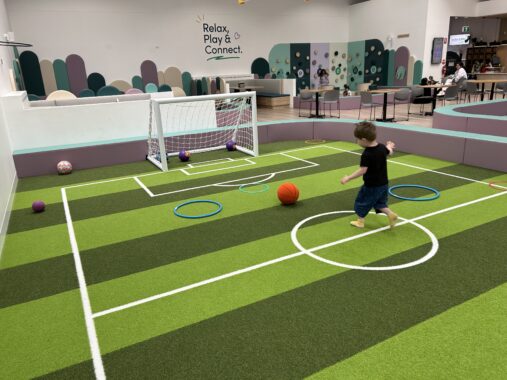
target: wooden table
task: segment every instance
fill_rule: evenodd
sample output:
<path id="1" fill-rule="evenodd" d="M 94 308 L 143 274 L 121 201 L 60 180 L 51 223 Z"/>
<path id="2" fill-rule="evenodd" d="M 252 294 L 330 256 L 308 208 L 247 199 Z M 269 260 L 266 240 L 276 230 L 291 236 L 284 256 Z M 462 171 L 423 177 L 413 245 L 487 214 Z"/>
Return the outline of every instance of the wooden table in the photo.
<path id="1" fill-rule="evenodd" d="M 426 112 L 425 115 L 429 115 L 432 116 L 435 108 L 436 108 L 437 94 L 438 90 L 443 88 L 455 86 L 455 84 L 437 84 L 433 85 L 419 85 L 416 87 L 433 89 L 432 102 L 432 111 L 430 112 Z"/>
<path id="2" fill-rule="evenodd" d="M 324 116 L 319 114 L 319 95 L 320 93 L 324 93 L 332 90 L 328 88 L 320 88 L 318 89 L 309 89 L 301 90 L 301 92 L 306 92 L 315 93 L 316 95 L 316 114 L 310 114 L 310 118 L 314 117 L 317 118 L 324 118 Z"/>
<path id="3" fill-rule="evenodd" d="M 384 121 L 382 122 L 391 121 L 391 123 L 394 119 L 394 117 L 392 118 L 387 118 L 387 102 L 388 94 L 393 93 L 400 91 L 400 89 L 378 89 L 374 90 L 369 90 L 368 92 L 372 94 L 382 94 L 384 95 L 383 100 L 383 107 L 382 118 L 375 119 L 378 121 Z"/>
<path id="4" fill-rule="evenodd" d="M 489 100 L 493 100 L 495 84 L 498 83 L 507 83 L 507 79 L 489 79 L 485 80 L 467 80 L 467 83 L 471 83 L 482 84 L 481 89 L 481 101 L 485 100 L 484 99 L 485 89 L 485 84 L 487 83 L 491 84 L 490 96 Z"/>

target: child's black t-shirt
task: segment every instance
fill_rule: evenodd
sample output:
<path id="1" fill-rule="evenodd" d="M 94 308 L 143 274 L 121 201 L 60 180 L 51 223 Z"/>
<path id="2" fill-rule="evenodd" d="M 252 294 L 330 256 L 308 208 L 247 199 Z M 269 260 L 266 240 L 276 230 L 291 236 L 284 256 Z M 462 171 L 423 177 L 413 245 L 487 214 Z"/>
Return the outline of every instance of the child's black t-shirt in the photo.
<path id="1" fill-rule="evenodd" d="M 390 153 L 386 146 L 380 143 L 373 147 L 366 147 L 361 156 L 360 166 L 368 168 L 367 172 L 363 175 L 363 179 L 365 186 L 370 187 L 380 186 L 388 184 L 387 167 L 387 157 Z"/>

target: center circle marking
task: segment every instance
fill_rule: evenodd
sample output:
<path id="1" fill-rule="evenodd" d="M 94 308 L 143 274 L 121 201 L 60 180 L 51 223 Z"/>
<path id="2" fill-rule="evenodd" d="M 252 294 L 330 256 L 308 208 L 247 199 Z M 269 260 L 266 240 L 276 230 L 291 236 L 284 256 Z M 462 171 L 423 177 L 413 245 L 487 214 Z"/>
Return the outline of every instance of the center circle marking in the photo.
<path id="1" fill-rule="evenodd" d="M 413 221 L 399 217 L 399 219 L 403 221 L 403 224 L 409 223 L 417 227 L 427 234 L 433 244 L 429 252 L 424 256 L 414 261 L 407 263 L 398 265 L 381 267 L 376 267 L 353 265 L 338 262 L 321 257 L 315 254 L 313 251 L 318 250 L 339 244 L 338 242 L 344 242 L 358 238 L 354 236 L 331 243 L 308 249 L 302 246 L 297 237 L 298 230 L 306 223 L 311 220 L 328 215 L 341 214 L 354 214 L 356 211 L 333 211 L 319 214 L 307 218 L 301 221 L 294 226 L 291 232 L 291 239 L 296 248 L 305 254 L 319 261 L 335 266 L 351 269 L 371 271 L 383 271 L 403 269 L 415 266 L 423 263 L 429 260 L 435 255 L 438 250 L 439 246 L 438 240 L 434 234 L 425 227 Z M 363 234 L 366 236 L 378 232 L 376 229 Z M 388 226 L 379 230 L 389 229 L 389 226 Z"/>

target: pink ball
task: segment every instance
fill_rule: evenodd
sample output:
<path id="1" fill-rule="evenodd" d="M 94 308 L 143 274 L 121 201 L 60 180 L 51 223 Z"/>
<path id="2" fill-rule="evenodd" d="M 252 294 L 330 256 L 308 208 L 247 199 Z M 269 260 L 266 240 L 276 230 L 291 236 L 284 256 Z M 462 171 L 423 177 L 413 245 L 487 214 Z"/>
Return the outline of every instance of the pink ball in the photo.
<path id="1" fill-rule="evenodd" d="M 70 174 L 72 171 L 72 165 L 70 162 L 66 161 L 60 161 L 57 165 L 57 169 L 58 173 L 63 175 L 68 174 Z"/>
<path id="2" fill-rule="evenodd" d="M 39 213 L 44 211 L 45 209 L 45 204 L 43 201 L 37 200 L 32 203 L 32 209 L 35 213 Z"/>

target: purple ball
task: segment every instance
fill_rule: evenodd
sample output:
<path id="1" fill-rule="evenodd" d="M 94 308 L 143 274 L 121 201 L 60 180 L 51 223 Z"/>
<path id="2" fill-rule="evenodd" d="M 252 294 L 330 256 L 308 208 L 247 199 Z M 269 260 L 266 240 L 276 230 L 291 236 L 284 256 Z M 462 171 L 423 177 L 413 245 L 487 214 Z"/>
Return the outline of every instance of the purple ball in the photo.
<path id="1" fill-rule="evenodd" d="M 235 141 L 231 140 L 226 143 L 226 147 L 228 151 L 232 151 L 236 150 L 236 145 Z"/>
<path id="2" fill-rule="evenodd" d="M 179 159 L 183 162 L 185 162 L 189 161 L 190 156 L 190 152 L 189 152 L 185 150 L 181 150 L 179 153 Z"/>
<path id="3" fill-rule="evenodd" d="M 32 204 L 32 209 L 35 213 L 39 213 L 44 211 L 45 209 L 45 204 L 43 201 L 37 200 L 39 201 L 34 201 Z"/>

